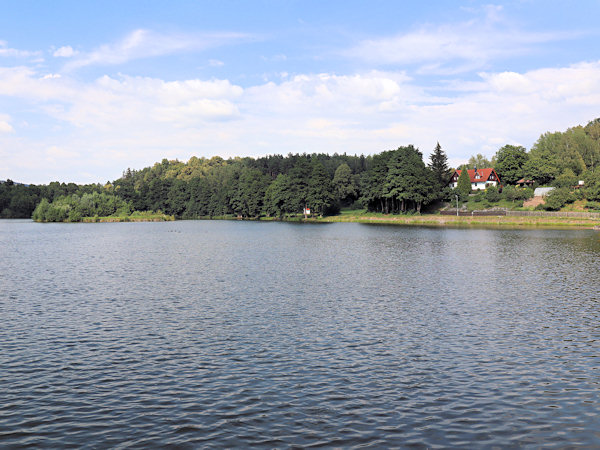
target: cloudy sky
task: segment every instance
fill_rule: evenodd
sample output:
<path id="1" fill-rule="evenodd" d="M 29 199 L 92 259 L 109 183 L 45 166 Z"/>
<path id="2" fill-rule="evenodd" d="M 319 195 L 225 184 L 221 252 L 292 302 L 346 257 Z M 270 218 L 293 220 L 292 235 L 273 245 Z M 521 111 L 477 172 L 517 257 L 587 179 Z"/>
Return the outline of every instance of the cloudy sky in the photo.
<path id="1" fill-rule="evenodd" d="M 141 169 L 165 158 L 187 161 L 191 156 L 250 156 L 310 152 L 371 154 L 409 144 L 419 147 L 427 159 L 438 140 L 454 166 L 478 152 L 490 157 L 504 144 L 518 144 L 530 148 L 542 133 L 586 123 L 600 115 L 600 1 L 528 0 L 499 2 L 495 4 L 466 1 L 329 0 L 177 1 L 16 1 L 0 0 L 0 178 L 29 183 L 47 183 L 51 181 L 100 182 L 117 179 L 125 168 Z"/>

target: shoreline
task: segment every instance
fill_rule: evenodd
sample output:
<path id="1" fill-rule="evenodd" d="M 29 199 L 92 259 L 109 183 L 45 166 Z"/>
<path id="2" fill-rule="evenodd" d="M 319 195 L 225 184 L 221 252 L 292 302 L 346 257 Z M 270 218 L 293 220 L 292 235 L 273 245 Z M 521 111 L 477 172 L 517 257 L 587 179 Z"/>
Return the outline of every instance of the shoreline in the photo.
<path id="1" fill-rule="evenodd" d="M 384 224 L 433 226 L 438 227 L 505 228 L 535 228 L 558 229 L 589 229 L 600 230 L 600 219 L 548 217 L 488 216 L 454 216 L 430 214 L 410 216 L 380 215 L 347 215 L 343 215 L 301 220 L 308 222 L 320 222 L 329 223 L 342 222 Z"/>
<path id="2" fill-rule="evenodd" d="M 314 217 L 293 216 L 281 218 L 268 217 L 252 218 L 242 218 L 234 216 L 202 217 L 187 219 L 177 219 L 172 216 L 163 215 L 143 217 L 85 217 L 77 223 L 112 223 L 133 222 L 157 222 L 187 220 L 223 220 L 269 222 L 312 223 L 354 223 L 436 227 L 461 228 L 472 228 L 533 229 L 537 228 L 552 229 L 588 229 L 600 231 L 600 219 L 594 218 L 577 218 L 526 216 L 456 216 L 433 214 L 414 215 L 372 214 L 342 214 L 336 216 Z M 60 222 L 64 223 L 76 223 L 78 222 Z"/>

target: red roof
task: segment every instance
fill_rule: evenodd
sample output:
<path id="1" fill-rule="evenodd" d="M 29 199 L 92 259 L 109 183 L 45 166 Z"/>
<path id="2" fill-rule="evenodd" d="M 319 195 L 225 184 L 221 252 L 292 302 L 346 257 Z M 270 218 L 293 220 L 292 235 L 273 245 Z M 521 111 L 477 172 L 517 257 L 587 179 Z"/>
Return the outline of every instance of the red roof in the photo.
<path id="1" fill-rule="evenodd" d="M 471 183 L 485 182 L 490 181 L 494 181 L 501 182 L 497 174 L 493 168 L 484 168 L 482 169 L 471 169 L 467 170 Z M 456 170 L 456 174 L 460 177 L 462 170 Z M 480 175 L 480 178 L 476 179 L 476 175 Z"/>

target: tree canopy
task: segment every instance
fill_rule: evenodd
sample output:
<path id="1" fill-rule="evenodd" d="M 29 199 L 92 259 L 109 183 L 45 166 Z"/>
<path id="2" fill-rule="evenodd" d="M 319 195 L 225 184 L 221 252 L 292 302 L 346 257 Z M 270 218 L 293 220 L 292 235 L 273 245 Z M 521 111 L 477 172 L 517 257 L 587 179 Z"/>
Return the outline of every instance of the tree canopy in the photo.
<path id="1" fill-rule="evenodd" d="M 0 218 L 31 217 L 35 207 L 41 205 L 38 214 L 47 213 L 58 220 L 73 220 L 79 215 L 105 214 L 107 204 L 114 210 L 117 200 L 122 202 L 116 208 L 127 208 L 132 211 L 158 211 L 181 218 L 213 217 L 226 215 L 253 218 L 263 215 L 282 217 L 288 214 L 300 214 L 306 205 L 318 214 L 330 214 L 342 207 L 361 204 L 370 210 L 386 213 L 420 211 L 422 207 L 439 199 L 449 199 L 449 174 L 447 156 L 438 142 L 425 166 L 420 150 L 410 145 L 365 156 L 317 153 L 307 154 L 270 155 L 258 158 L 240 157 L 226 159 L 216 156 L 210 158 L 192 157 L 186 162 L 165 159 L 141 170 L 127 168 L 119 179 L 103 184 L 77 185 L 73 183 L 55 182 L 40 186 L 20 184 L 10 180 L 0 181 Z M 585 185 L 580 192 L 590 198 L 598 198 L 600 153 L 600 119 L 594 119 L 584 126 L 571 127 L 564 132 L 548 132 L 541 135 L 528 153 L 523 146 L 503 145 L 491 160 L 481 154 L 471 157 L 466 167 L 494 166 L 504 186 L 511 185 L 521 178 L 531 179 L 539 185 L 552 185 L 567 189 L 585 179 Z M 468 174 L 464 170 L 459 180 L 459 188 L 465 196 L 472 190 Z"/>

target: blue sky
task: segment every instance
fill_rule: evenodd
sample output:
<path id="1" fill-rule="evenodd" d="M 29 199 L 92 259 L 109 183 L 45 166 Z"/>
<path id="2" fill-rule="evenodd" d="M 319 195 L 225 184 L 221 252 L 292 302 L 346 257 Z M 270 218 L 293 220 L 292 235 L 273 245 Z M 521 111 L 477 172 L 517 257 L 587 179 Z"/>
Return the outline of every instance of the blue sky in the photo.
<path id="1" fill-rule="evenodd" d="M 255 156 L 307 152 L 371 154 L 409 144 L 419 147 L 427 159 L 438 140 L 454 166 L 478 152 L 490 157 L 505 143 L 532 146 L 543 132 L 568 129 L 600 116 L 600 28 L 596 23 L 600 13 L 600 1 L 541 1 L 531 0 L 484 3 L 472 1 L 210 1 L 0 1 L 0 178 L 29 183 L 47 183 L 51 181 L 100 182 L 117 179 L 125 168 L 141 169 L 165 158 L 187 161 L 192 156 Z"/>

